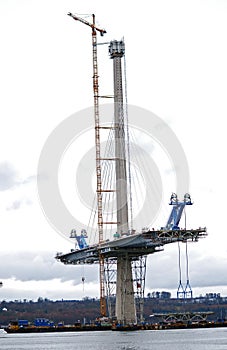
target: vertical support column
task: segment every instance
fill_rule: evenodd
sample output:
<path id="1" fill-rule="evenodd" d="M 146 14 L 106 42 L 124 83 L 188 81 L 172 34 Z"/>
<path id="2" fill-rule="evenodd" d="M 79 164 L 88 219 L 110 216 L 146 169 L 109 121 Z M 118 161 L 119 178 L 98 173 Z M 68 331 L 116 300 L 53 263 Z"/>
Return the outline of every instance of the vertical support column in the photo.
<path id="1" fill-rule="evenodd" d="M 139 319 L 141 323 L 144 322 L 144 294 L 145 286 L 146 266 L 147 256 L 141 256 L 132 262 L 134 286 L 136 302 L 137 315 L 138 321 Z"/>
<path id="2" fill-rule="evenodd" d="M 116 161 L 115 165 L 116 173 L 116 189 L 117 211 L 117 230 L 120 235 L 124 234 L 128 234 L 129 227 L 128 226 L 128 212 L 127 189 L 126 159 L 125 144 L 124 114 L 123 111 L 123 97 L 122 78 L 121 59 L 124 54 L 125 49 L 123 41 L 111 41 L 109 48 L 109 52 L 110 56 L 113 60 L 114 82 L 114 113 L 115 135 L 115 155 Z M 136 323 L 136 312 L 133 285 L 132 271 L 131 258 L 126 254 L 117 258 L 117 274 L 116 297 L 116 315 L 118 322 L 125 324 Z"/>
<path id="3" fill-rule="evenodd" d="M 118 257 L 117 262 L 117 274 L 116 297 L 116 316 L 119 323 L 124 325 L 127 324 L 133 324 L 137 323 L 135 303 L 133 283 L 132 269 L 131 260 L 127 255 Z"/>

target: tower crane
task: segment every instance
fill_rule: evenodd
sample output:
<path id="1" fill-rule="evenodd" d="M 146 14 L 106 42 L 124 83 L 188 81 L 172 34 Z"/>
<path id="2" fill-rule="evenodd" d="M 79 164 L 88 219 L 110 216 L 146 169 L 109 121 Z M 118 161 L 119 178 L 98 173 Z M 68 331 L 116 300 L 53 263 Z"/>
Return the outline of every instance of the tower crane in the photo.
<path id="1" fill-rule="evenodd" d="M 95 24 L 95 16 L 96 15 L 92 14 L 92 23 L 88 22 L 88 21 L 69 12 L 68 15 L 74 19 L 92 28 L 92 39 L 93 61 L 93 82 L 94 104 L 95 132 L 96 154 L 96 163 L 97 193 L 98 221 L 99 244 L 103 242 L 103 225 L 102 202 L 102 192 L 101 165 L 101 157 L 100 134 L 99 107 L 99 95 L 98 72 L 97 47 L 97 30 L 102 37 L 106 32 L 106 30 L 98 28 Z M 101 316 L 106 316 L 106 310 L 105 287 L 104 259 L 104 257 L 100 252 L 99 259 L 99 263 L 100 273 L 99 271 L 100 279 L 100 312 Z"/>
<path id="2" fill-rule="evenodd" d="M 93 19 L 93 23 L 91 23 L 82 18 L 77 16 L 78 15 L 75 15 L 70 12 L 67 14 L 72 17 L 75 20 L 77 20 L 91 27 L 94 32 L 97 31 L 101 33 L 99 34 L 103 37 L 106 32 L 106 30 L 105 29 L 101 29 L 96 26 L 95 23 L 95 16 L 96 15 L 92 14 Z"/>

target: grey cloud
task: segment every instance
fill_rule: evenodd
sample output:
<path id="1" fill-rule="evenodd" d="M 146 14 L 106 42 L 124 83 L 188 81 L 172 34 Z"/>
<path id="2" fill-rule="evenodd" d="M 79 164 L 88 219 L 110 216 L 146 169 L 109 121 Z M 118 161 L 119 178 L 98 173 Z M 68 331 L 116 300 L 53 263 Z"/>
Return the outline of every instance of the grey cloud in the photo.
<path id="1" fill-rule="evenodd" d="M 7 161 L 0 163 L 0 192 L 16 189 L 20 186 L 28 185 L 36 180 L 36 176 L 32 175 L 27 177 L 24 179 L 20 179 L 18 174 L 12 164 L 11 164 Z M 6 208 L 7 211 L 16 210 L 20 209 L 23 205 L 31 205 L 32 201 L 28 198 L 15 198 L 12 202 L 7 205 Z"/>
<path id="2" fill-rule="evenodd" d="M 22 201 L 17 200 L 15 201 L 11 204 L 11 205 L 7 207 L 7 210 L 16 210 L 20 208 L 22 204 Z"/>
<path id="3" fill-rule="evenodd" d="M 227 266 L 227 257 L 210 256 L 200 257 L 194 258 L 191 264 L 191 277 L 193 281 L 195 287 L 206 287 L 222 285 L 226 285 L 227 277 L 226 264 Z"/>
<path id="4" fill-rule="evenodd" d="M 16 171 L 10 163 L 6 162 L 2 162 L 1 164 L 0 162 L 0 191 L 5 191 L 13 187 L 18 184 L 18 176 Z"/>
<path id="5" fill-rule="evenodd" d="M 0 260 L 4 263 L 4 267 L 1 271 L 0 275 L 1 279 L 7 279 L 14 278 L 19 281 L 50 281 L 54 279 L 59 279 L 63 282 L 72 281 L 74 286 L 82 283 L 82 277 L 85 277 L 85 283 L 89 283 L 99 284 L 98 265 L 87 266 L 64 265 L 54 259 L 55 252 L 28 252 L 12 253 L 8 253 L 0 253 Z M 179 280 L 178 261 L 177 246 L 175 250 L 171 249 L 149 256 L 146 277 L 146 288 L 153 290 L 166 289 L 177 290 Z M 190 253 L 189 268 L 190 283 L 192 288 L 211 287 L 223 286 L 226 285 L 227 275 L 226 269 L 227 257 L 218 258 L 213 256 L 201 257 L 198 251 Z M 182 282 L 184 285 L 186 281 L 185 270 L 185 264 L 182 253 Z"/>
<path id="6" fill-rule="evenodd" d="M 25 185 L 30 183 L 36 180 L 36 176 L 32 175 L 24 179 L 20 179 L 17 172 L 13 166 L 12 164 L 11 164 L 7 161 L 0 163 L 0 191 L 5 191 L 20 185 Z"/>
<path id="7" fill-rule="evenodd" d="M 38 178 L 34 175 L 30 175 L 32 176 L 29 176 L 25 179 L 20 182 L 20 184 L 28 184 L 34 181 L 36 181 L 36 178 Z"/>
<path id="8" fill-rule="evenodd" d="M 74 284 L 80 284 L 82 277 L 85 277 L 85 280 L 91 282 L 98 282 L 98 266 L 74 266 L 70 265 L 66 266 L 59 262 L 54 258 L 55 252 L 28 252 L 12 253 L 8 253 L 0 253 L 0 260 L 4 262 L 4 269 L 1 270 L 1 279 L 5 279 L 14 278 L 21 281 L 45 281 L 54 279 L 59 278 L 62 282 L 67 281 L 73 281 Z"/>
<path id="9" fill-rule="evenodd" d="M 200 256 L 199 249 L 189 246 L 189 275 L 190 283 L 192 288 L 224 286 L 227 280 L 227 273 L 226 268 L 227 262 L 227 258 L 208 255 L 206 256 Z M 146 287 L 150 289 L 172 289 L 177 290 L 179 282 L 178 253 L 177 246 L 173 247 L 165 247 L 164 251 L 148 257 L 148 264 L 146 282 Z M 186 259 L 183 245 L 181 252 L 181 279 L 183 284 L 185 285 L 187 279 L 186 268 Z"/>
<path id="10" fill-rule="evenodd" d="M 16 200 L 12 203 L 9 205 L 8 206 L 6 209 L 7 211 L 16 210 L 20 209 L 22 205 L 31 205 L 32 203 L 32 201 L 28 199 L 24 200 L 24 199 L 20 200 Z"/>

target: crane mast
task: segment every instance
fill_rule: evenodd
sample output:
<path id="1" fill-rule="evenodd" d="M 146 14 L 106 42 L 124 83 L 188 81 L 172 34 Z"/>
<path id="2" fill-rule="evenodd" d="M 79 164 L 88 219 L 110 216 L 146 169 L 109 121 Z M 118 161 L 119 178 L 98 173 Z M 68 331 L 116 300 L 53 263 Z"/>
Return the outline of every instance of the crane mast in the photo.
<path id="1" fill-rule="evenodd" d="M 95 16 L 93 13 L 92 16 L 93 22 L 91 23 L 80 17 L 69 12 L 68 15 L 84 24 L 92 28 L 92 39 L 93 61 L 93 83 L 94 105 L 95 133 L 96 155 L 96 171 L 97 185 L 96 189 L 97 193 L 98 220 L 99 243 L 103 243 L 103 225 L 102 202 L 102 189 L 101 166 L 101 157 L 100 134 L 100 129 L 99 106 L 99 94 L 98 71 L 97 48 L 97 30 L 100 34 L 102 36 L 107 32 L 103 29 L 98 28 L 95 24 Z M 100 279 L 100 312 L 101 316 L 106 316 L 106 310 L 105 287 L 104 262 L 104 258 L 101 253 L 99 257 Z"/>

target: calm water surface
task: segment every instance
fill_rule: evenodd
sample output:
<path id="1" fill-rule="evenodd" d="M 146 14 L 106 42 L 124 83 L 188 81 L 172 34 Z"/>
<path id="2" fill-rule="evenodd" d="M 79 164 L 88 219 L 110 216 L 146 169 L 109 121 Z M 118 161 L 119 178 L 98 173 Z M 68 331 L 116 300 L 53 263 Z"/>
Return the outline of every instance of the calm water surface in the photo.
<path id="1" fill-rule="evenodd" d="M 12 334 L 0 335 L 0 350 L 23 350 L 27 349 L 32 350 L 70 350 L 78 349 L 83 350 L 111 350 L 115 349 L 126 350 L 183 350 L 227 350 L 227 328 L 217 328 L 215 329 L 202 329 L 150 331 L 122 332 L 114 332 L 110 331 L 100 332 L 62 333 L 24 334 Z"/>

